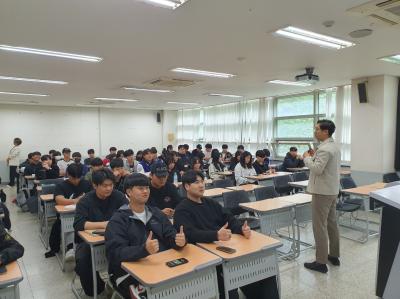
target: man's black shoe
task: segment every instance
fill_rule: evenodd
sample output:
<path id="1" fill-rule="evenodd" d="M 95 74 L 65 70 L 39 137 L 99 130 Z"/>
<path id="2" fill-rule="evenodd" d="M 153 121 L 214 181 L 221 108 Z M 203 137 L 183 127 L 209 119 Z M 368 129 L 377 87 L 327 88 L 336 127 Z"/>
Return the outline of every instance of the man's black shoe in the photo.
<path id="1" fill-rule="evenodd" d="M 332 265 L 336 266 L 340 266 L 340 262 L 339 258 L 331 256 L 328 255 L 328 259 L 331 263 Z"/>
<path id="2" fill-rule="evenodd" d="M 311 263 L 304 263 L 304 267 L 311 270 L 320 272 L 321 273 L 326 273 L 328 272 L 328 268 L 327 268 L 326 264 L 320 264 L 315 261 Z"/>

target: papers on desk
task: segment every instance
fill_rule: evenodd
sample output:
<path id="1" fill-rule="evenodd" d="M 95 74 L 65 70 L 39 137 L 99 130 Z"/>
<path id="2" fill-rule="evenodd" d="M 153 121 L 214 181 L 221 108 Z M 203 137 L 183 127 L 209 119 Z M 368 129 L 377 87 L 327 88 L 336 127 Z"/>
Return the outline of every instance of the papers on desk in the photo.
<path id="1" fill-rule="evenodd" d="M 76 204 L 71 204 L 73 205 L 67 205 L 64 207 L 66 211 L 67 210 L 75 210 L 76 208 Z"/>

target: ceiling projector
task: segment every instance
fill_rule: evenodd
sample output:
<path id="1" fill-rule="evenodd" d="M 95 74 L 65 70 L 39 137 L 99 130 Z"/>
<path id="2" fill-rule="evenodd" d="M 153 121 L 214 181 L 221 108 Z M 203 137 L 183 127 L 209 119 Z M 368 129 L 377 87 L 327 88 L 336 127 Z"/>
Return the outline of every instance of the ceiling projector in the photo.
<path id="1" fill-rule="evenodd" d="M 318 82 L 319 82 L 319 76 L 315 74 L 313 74 L 314 70 L 314 67 L 306 67 L 306 73 L 301 75 L 297 75 L 294 79 L 298 82 L 302 82 L 310 84 L 314 84 Z"/>

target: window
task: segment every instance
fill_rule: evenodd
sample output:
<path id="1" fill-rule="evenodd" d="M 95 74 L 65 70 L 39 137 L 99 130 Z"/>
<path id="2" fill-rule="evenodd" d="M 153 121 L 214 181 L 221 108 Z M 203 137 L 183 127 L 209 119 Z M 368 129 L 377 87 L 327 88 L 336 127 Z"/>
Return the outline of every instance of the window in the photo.
<path id="1" fill-rule="evenodd" d="M 298 154 L 302 154 L 301 155 L 306 151 L 309 150 L 309 144 L 303 144 L 284 143 L 281 143 L 277 144 L 275 149 L 276 153 L 277 156 L 282 157 L 286 156 L 287 152 L 289 152 L 290 147 L 296 147 L 298 150 Z"/>
<path id="2" fill-rule="evenodd" d="M 279 117 L 295 116 L 304 115 L 312 115 L 314 112 L 314 94 L 305 94 L 303 95 L 298 95 L 287 97 L 277 98 L 277 111 L 276 116 Z"/>

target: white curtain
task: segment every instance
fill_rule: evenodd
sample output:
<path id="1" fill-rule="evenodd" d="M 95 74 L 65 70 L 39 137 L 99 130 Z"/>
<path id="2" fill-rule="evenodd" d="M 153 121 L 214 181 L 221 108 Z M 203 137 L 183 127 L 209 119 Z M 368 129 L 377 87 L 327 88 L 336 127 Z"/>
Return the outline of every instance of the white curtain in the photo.
<path id="1" fill-rule="evenodd" d="M 177 134 L 177 138 L 178 144 L 182 144 L 186 143 L 192 146 L 198 141 L 199 137 L 200 114 L 201 110 L 199 109 L 190 109 L 178 111 L 178 119 Z"/>
<path id="2" fill-rule="evenodd" d="M 325 90 L 326 94 L 326 110 L 325 115 L 326 113 L 326 118 L 332 120 L 334 123 L 336 120 L 336 88 L 329 88 Z"/>
<path id="3" fill-rule="evenodd" d="M 342 161 L 346 162 L 350 162 L 351 158 L 351 85 L 344 86 L 338 87 L 337 92 L 337 100 L 336 111 L 337 109 L 336 118 L 336 128 L 337 126 L 335 137 L 337 142 L 339 142 L 341 146 L 342 158 L 341 156 Z"/>

